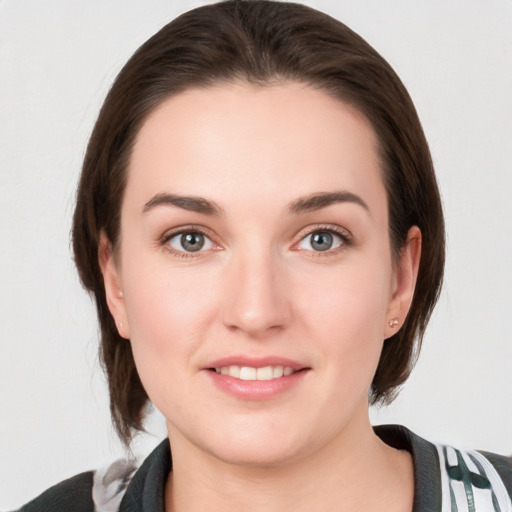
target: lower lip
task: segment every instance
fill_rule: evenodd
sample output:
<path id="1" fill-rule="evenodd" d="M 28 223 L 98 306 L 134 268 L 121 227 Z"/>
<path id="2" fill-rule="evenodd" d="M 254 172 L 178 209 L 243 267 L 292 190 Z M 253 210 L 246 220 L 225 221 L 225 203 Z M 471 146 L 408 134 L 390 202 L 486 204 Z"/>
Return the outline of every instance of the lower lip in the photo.
<path id="1" fill-rule="evenodd" d="M 251 400 L 267 400 L 278 396 L 288 391 L 302 382 L 308 370 L 304 369 L 296 372 L 288 376 L 284 376 L 280 378 L 265 381 L 253 380 L 243 380 L 220 374 L 214 371 L 209 370 L 205 370 L 213 382 L 220 390 L 240 399 Z"/>

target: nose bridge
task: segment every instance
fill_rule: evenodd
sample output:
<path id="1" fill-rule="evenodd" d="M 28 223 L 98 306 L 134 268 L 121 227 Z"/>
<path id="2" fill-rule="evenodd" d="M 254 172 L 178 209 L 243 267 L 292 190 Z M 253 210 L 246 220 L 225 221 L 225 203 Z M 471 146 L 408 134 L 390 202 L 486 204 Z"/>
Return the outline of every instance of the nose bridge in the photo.
<path id="1" fill-rule="evenodd" d="M 234 252 L 229 266 L 227 284 L 224 321 L 228 327 L 246 332 L 250 336 L 260 336 L 269 331 L 284 327 L 288 320 L 290 311 L 283 280 L 283 276 L 280 258 L 272 248 L 258 243 L 252 243 Z"/>

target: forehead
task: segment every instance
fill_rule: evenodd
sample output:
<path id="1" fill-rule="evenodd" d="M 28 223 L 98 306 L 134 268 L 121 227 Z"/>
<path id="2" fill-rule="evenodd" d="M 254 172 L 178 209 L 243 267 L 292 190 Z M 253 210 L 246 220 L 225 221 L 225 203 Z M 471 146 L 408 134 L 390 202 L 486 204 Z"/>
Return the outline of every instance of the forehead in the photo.
<path id="1" fill-rule="evenodd" d="M 133 195 L 150 196 L 165 190 L 173 193 L 194 194 L 209 197 L 213 194 L 226 197 L 265 194 L 275 191 L 280 193 L 284 202 L 312 192 L 346 189 L 362 193 L 371 188 L 383 190 L 375 133 L 370 124 L 359 112 L 323 92 L 300 83 L 283 83 L 264 87 L 245 84 L 233 84 L 188 90 L 167 99 L 149 115 L 137 136 L 130 161 L 126 199 Z"/>

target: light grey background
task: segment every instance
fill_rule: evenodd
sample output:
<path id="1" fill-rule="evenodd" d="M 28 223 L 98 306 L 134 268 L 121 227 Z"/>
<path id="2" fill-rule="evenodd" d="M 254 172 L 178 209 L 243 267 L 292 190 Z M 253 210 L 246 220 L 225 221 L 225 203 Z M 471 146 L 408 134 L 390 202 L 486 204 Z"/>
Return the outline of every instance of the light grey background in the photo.
<path id="1" fill-rule="evenodd" d="M 17 507 L 59 480 L 114 459 L 123 454 L 109 424 L 108 401 L 96 354 L 97 328 L 92 304 L 77 282 L 69 250 L 69 234 L 75 187 L 87 139 L 107 89 L 127 57 L 148 37 L 177 14 L 206 2 L 158 0 L 83 0 L 0 0 L 0 509 Z M 366 38 L 395 68 L 414 98 L 432 149 L 445 205 L 448 234 L 447 278 L 442 298 L 430 327 L 419 364 L 398 400 L 388 409 L 371 412 L 374 422 L 400 422 L 432 440 L 512 454 L 512 171 L 512 2 L 508 0 L 416 0 L 312 0 L 305 2 L 338 17 Z M 154 416 L 150 430 L 154 433 L 135 442 L 135 451 L 143 454 L 165 434 L 160 417 Z"/>

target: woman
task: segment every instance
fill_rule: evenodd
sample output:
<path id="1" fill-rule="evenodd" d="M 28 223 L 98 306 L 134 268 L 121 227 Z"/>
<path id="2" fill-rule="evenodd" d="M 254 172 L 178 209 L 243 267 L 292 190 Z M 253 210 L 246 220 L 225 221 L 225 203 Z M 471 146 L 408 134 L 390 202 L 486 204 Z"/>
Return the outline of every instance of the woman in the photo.
<path id="1" fill-rule="evenodd" d="M 407 378 L 440 289 L 444 262 L 444 227 L 440 201 L 428 147 L 410 98 L 389 65 L 355 33 L 326 15 L 298 5 L 255 1 L 222 3 L 189 12 L 162 29 L 137 52 L 120 73 L 103 106 L 88 147 L 78 191 L 73 230 L 75 258 L 82 282 L 95 296 L 101 328 L 102 355 L 109 381 L 112 417 L 119 434 L 128 445 L 133 431 L 141 429 L 148 399 L 165 415 L 169 437 L 138 470 L 119 462 L 103 472 L 83 474 L 48 491 L 22 510 L 194 510 L 269 509 L 302 510 L 507 510 L 511 505 L 511 461 L 503 457 L 432 445 L 401 427 L 372 428 L 368 416 L 368 403 L 388 403 Z"/>

